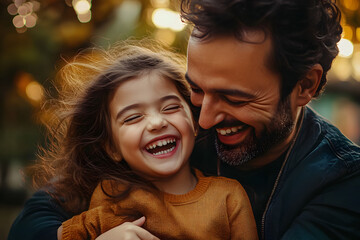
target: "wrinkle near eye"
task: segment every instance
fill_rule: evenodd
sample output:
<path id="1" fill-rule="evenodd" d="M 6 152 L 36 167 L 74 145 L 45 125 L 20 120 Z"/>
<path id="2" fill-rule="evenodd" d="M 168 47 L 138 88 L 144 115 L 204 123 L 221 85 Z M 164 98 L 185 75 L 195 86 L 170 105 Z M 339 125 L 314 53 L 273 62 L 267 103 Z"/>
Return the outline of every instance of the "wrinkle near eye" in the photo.
<path id="1" fill-rule="evenodd" d="M 276 111 L 276 109 L 271 109 L 274 108 L 272 104 L 270 103 L 263 103 L 251 102 L 253 103 L 249 103 L 248 106 L 250 109 L 248 111 L 257 116 L 262 116 L 260 117 L 267 119 L 269 122 L 272 119 Z"/>

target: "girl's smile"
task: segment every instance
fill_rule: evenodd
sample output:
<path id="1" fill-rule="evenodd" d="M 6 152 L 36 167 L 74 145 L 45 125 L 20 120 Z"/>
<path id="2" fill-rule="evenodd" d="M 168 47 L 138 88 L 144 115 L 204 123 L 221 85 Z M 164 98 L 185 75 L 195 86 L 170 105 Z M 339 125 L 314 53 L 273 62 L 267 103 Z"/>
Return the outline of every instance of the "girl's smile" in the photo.
<path id="1" fill-rule="evenodd" d="M 145 146 L 146 151 L 152 155 L 153 157 L 162 158 L 170 157 L 171 156 L 176 152 L 178 145 L 179 140 L 177 140 L 177 137 L 173 136 L 160 136 L 162 137 L 158 137 L 151 142 Z"/>

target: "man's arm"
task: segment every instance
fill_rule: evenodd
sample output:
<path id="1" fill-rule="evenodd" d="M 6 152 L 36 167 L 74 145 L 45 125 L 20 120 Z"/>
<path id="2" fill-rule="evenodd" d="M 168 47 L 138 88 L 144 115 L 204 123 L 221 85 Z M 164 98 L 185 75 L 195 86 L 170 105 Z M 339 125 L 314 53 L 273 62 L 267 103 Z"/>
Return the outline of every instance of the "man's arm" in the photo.
<path id="1" fill-rule="evenodd" d="M 50 195 L 43 191 L 38 191 L 26 202 L 23 209 L 14 222 L 11 228 L 8 236 L 8 240 L 21 240 L 25 239 L 30 240 L 57 240 L 57 230 L 61 225 L 63 221 L 65 221 L 71 217 L 71 215 L 65 212 L 59 205 Z"/>
<path id="2" fill-rule="evenodd" d="M 302 212 L 300 214 L 293 222 L 288 230 L 283 235 L 281 240 L 300 239 L 313 240 L 322 239 L 360 239 L 360 190 L 360 174 L 358 173 L 341 180 L 326 188 L 306 205 Z"/>

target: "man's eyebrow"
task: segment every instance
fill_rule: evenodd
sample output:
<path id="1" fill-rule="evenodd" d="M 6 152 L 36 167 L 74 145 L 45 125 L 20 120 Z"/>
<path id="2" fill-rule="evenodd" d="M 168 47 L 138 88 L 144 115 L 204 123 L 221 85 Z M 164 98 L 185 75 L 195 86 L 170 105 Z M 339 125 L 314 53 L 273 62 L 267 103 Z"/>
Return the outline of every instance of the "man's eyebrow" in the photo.
<path id="1" fill-rule="evenodd" d="M 135 104 L 129 105 L 120 110 L 117 114 L 115 120 L 117 120 L 123 114 L 127 111 L 131 110 L 132 109 L 138 108 L 142 106 L 143 106 L 143 104 L 139 104 L 137 103 Z M 175 100 L 179 102 L 182 100 L 177 96 L 175 95 L 167 95 L 163 97 L 162 97 L 157 101 L 162 102 L 164 102 L 168 100 Z"/>
<path id="2" fill-rule="evenodd" d="M 219 94 L 232 96 L 239 97 L 243 97 L 247 99 L 251 99 L 255 98 L 255 95 L 252 94 L 241 90 L 235 89 L 214 89 L 211 91 Z M 193 82 L 190 78 L 186 72 L 185 77 L 186 81 L 192 86 L 197 87 L 198 89 L 198 85 Z"/>
<path id="3" fill-rule="evenodd" d="M 188 83 L 193 86 L 198 87 L 190 78 L 186 72 L 185 74 L 185 78 Z"/>

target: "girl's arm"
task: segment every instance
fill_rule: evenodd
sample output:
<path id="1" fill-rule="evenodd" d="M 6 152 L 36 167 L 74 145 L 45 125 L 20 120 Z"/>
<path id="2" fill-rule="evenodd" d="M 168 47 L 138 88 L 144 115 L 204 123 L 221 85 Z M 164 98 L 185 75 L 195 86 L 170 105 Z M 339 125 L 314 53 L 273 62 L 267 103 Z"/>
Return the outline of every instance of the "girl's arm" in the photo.
<path id="1" fill-rule="evenodd" d="M 231 239 L 238 240 L 238 239 L 251 240 L 256 240 L 259 238 L 257 233 L 255 220 L 253 214 L 251 205 L 246 192 L 240 184 L 238 184 L 232 193 L 227 200 L 228 212 L 229 219 L 231 231 Z"/>
<path id="2" fill-rule="evenodd" d="M 120 240 L 124 239 L 139 240 L 157 240 L 159 239 L 141 227 L 145 222 L 145 218 L 144 216 L 132 222 L 125 222 L 121 216 L 117 216 L 110 210 L 112 209 L 102 206 L 93 208 L 78 215 L 66 221 L 57 230 L 58 240 L 80 240 L 84 239 L 109 240 Z"/>

